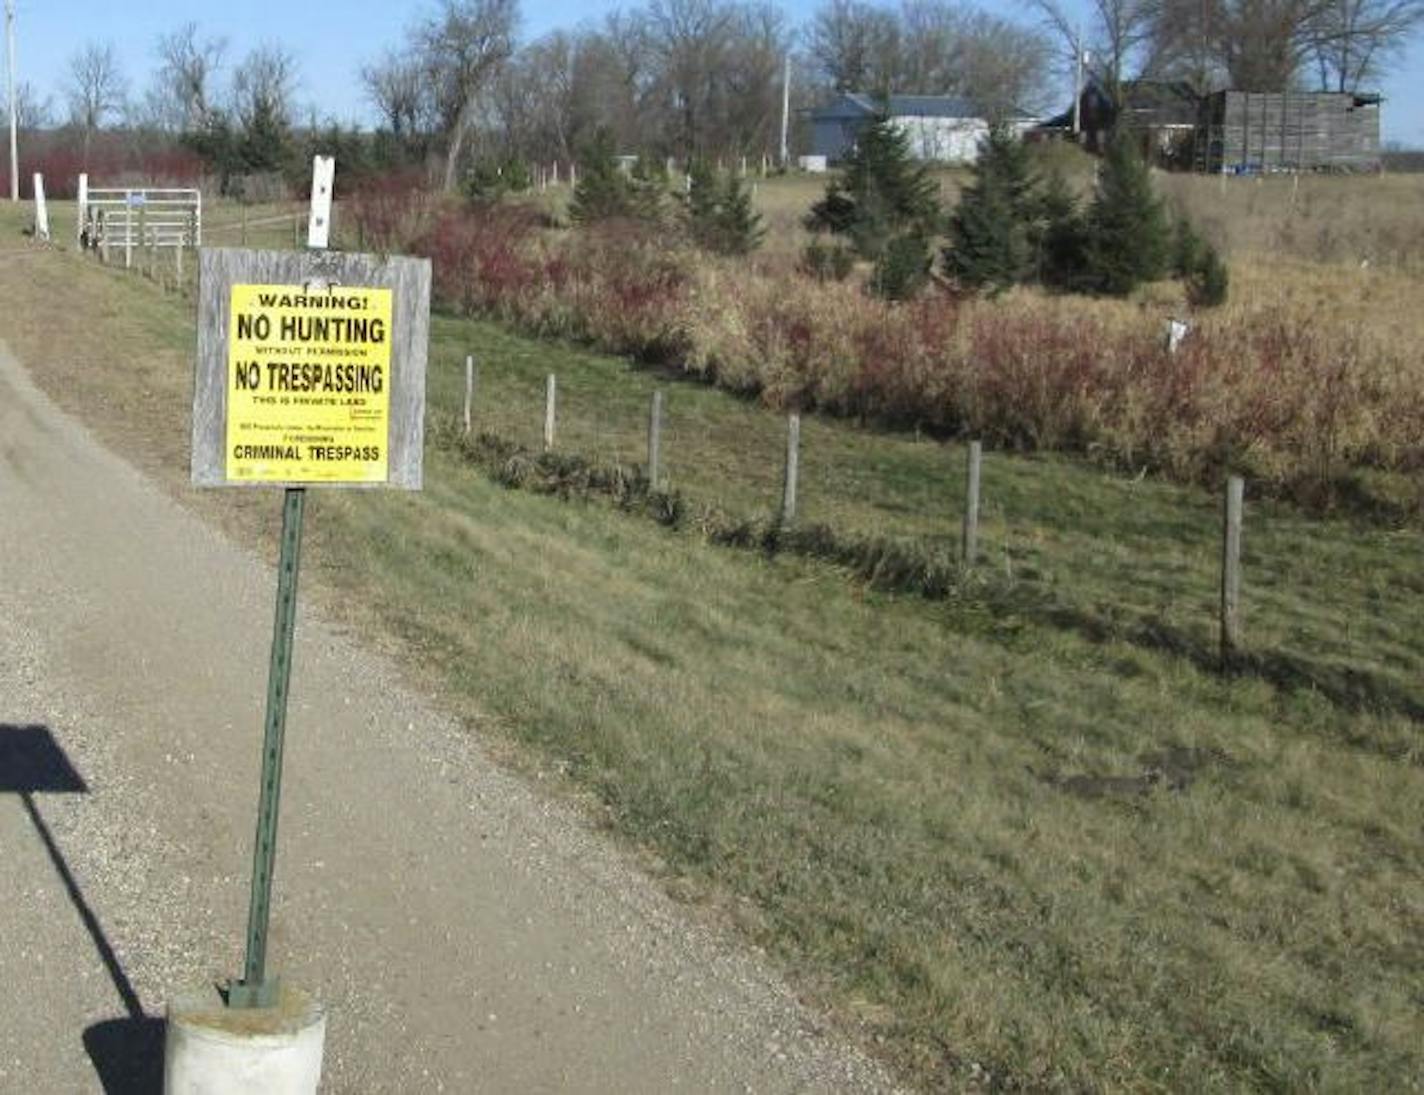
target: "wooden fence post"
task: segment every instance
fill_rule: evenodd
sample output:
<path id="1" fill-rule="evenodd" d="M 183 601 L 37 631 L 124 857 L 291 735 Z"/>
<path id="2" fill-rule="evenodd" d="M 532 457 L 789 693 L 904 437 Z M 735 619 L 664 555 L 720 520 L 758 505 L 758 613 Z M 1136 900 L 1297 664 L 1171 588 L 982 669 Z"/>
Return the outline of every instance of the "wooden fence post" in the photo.
<path id="1" fill-rule="evenodd" d="M 797 501 L 797 482 L 799 466 L 799 450 L 800 418 L 798 412 L 793 412 L 788 415 L 786 450 L 780 523 L 783 528 L 790 526 L 795 520 Z"/>
<path id="2" fill-rule="evenodd" d="M 546 401 L 544 427 L 544 451 L 548 452 L 553 450 L 555 439 L 556 405 L 556 376 L 552 373 L 547 376 L 546 387 Z"/>
<path id="3" fill-rule="evenodd" d="M 1227 480 L 1224 507 L 1221 591 L 1220 654 L 1222 667 L 1227 668 L 1240 648 L 1240 558 L 1244 489 L 1243 478 L 1231 475 Z"/>
<path id="4" fill-rule="evenodd" d="M 982 443 L 976 440 L 969 443 L 967 459 L 966 491 L 962 533 L 961 562 L 964 567 L 972 567 L 976 560 L 979 516 L 980 484 L 982 456 Z"/>
<path id="5" fill-rule="evenodd" d="M 472 355 L 467 355 L 465 362 L 465 387 L 463 409 L 463 434 L 468 437 L 472 428 L 472 407 L 476 382 L 476 369 Z"/>
<path id="6" fill-rule="evenodd" d="M 648 451 L 647 456 L 649 484 L 652 490 L 657 490 L 660 482 L 660 466 L 663 396 L 661 391 L 654 391 L 651 398 L 649 414 L 648 435 Z"/>
<path id="7" fill-rule="evenodd" d="M 248 227 L 248 209 L 245 199 L 240 203 L 241 215 L 241 224 L 240 243 L 242 247 L 247 247 Z"/>

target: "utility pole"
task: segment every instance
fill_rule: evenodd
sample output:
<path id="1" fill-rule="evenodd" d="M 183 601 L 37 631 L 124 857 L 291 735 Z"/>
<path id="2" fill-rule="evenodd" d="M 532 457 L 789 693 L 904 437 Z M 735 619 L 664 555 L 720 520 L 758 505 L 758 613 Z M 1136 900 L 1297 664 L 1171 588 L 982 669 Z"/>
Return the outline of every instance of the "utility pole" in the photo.
<path id="1" fill-rule="evenodd" d="M 6 0 L 7 72 L 9 119 L 10 189 L 10 200 L 16 204 L 19 199 L 19 187 L 17 141 L 17 107 L 15 77 L 15 49 L 14 26 L 15 13 L 14 0 Z"/>
<path id="2" fill-rule="evenodd" d="M 780 160 L 782 168 L 786 169 L 789 165 L 788 142 L 789 118 L 789 99 L 791 72 L 791 59 L 789 54 L 785 57 L 784 68 L 782 114 L 780 140 Z"/>
<path id="3" fill-rule="evenodd" d="M 1074 42 L 1075 60 L 1074 94 L 1073 111 L 1073 126 L 1072 130 L 1075 140 L 1080 139 L 1081 129 L 1081 103 L 1083 88 L 1083 63 L 1084 59 L 1081 26 L 1076 29 Z"/>

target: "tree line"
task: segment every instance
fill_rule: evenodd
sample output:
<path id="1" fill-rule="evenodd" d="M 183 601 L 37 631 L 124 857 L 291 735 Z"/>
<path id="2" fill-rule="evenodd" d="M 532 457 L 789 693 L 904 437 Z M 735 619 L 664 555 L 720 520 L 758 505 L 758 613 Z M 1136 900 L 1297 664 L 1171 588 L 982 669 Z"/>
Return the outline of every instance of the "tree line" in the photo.
<path id="1" fill-rule="evenodd" d="M 1353 92 L 1370 89 L 1399 62 L 1411 36 L 1424 21 L 1424 0 L 1091 0 L 1087 23 L 1078 22 L 1060 0 L 1023 0 L 1058 42 L 1060 56 L 1070 65 L 1081 55 L 1088 70 L 1115 99 L 1134 79 L 1180 80 L 1200 94 L 1226 88 L 1251 92 L 1306 90 Z"/>
<path id="2" fill-rule="evenodd" d="M 990 120 L 1045 111 L 1065 72 L 1081 62 L 1112 96 L 1137 79 L 1182 79 L 1201 92 L 1227 86 L 1258 92 L 1310 87 L 1349 91 L 1369 86 L 1398 62 L 1410 34 L 1424 21 L 1424 0 L 1093 0 L 1081 25 L 1059 0 L 1021 0 L 1021 18 L 1009 18 L 950 0 L 903 0 L 896 6 L 861 0 L 824 0 L 803 26 L 793 25 L 780 8 L 763 0 L 647 0 L 588 24 L 521 43 L 519 0 L 440 0 L 408 25 L 403 43 L 362 65 L 358 75 L 379 124 L 359 133 L 301 110 L 295 98 L 300 65 L 287 49 L 270 43 L 230 59 L 226 42 L 189 23 L 157 39 L 148 86 L 133 94 L 111 45 L 90 42 L 72 56 L 59 109 L 24 84 L 16 92 L 21 127 L 42 128 L 62 117 L 87 154 L 94 133 L 118 128 L 139 139 L 181 139 L 223 179 L 292 169 L 313 140 L 336 145 L 350 173 L 415 165 L 434 169 L 448 190 L 476 163 L 573 161 L 603 133 L 622 151 L 684 162 L 773 158 L 779 153 L 783 81 L 789 71 L 793 120 L 835 91 L 963 96 Z"/>

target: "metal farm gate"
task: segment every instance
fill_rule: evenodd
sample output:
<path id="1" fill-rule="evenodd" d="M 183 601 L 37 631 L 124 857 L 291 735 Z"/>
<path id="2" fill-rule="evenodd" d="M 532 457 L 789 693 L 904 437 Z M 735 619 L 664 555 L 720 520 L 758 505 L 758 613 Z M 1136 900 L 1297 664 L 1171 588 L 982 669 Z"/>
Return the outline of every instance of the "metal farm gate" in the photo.
<path id="1" fill-rule="evenodd" d="M 125 267 L 132 266 L 134 249 L 183 249 L 199 247 L 202 241 L 202 192 L 195 188 L 89 188 L 86 174 L 79 177 L 77 232 L 80 247 L 101 251 L 107 263 L 112 249 L 123 249 Z"/>

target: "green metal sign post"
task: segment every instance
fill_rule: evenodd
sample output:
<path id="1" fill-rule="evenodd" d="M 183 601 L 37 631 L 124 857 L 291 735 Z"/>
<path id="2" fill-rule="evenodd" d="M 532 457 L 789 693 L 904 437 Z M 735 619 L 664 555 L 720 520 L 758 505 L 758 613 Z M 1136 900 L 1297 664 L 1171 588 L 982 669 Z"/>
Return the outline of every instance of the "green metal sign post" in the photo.
<path id="1" fill-rule="evenodd" d="M 283 754 L 305 498 L 305 487 L 285 488 L 279 556 L 277 594 L 269 670 L 259 801 L 246 942 L 246 955 L 243 979 L 229 985 L 228 1002 L 229 1007 L 269 1007 L 275 1005 L 279 979 L 266 977 L 265 962 L 278 825 Z"/>
<path id="2" fill-rule="evenodd" d="M 253 862 L 242 976 L 226 985 L 226 1005 L 235 1009 L 271 1008 L 279 1003 L 281 985 L 267 965 L 304 510 L 308 487 L 421 490 L 431 269 L 428 259 L 329 251 L 335 160 L 321 155 L 314 159 L 307 248 L 297 252 L 204 247 L 198 254 L 198 352 L 195 364 L 191 464 L 192 483 L 199 487 L 282 488 L 284 492 L 275 611 L 270 657 Z M 354 400 L 343 388 L 341 377 L 360 372 L 366 385 Z"/>

